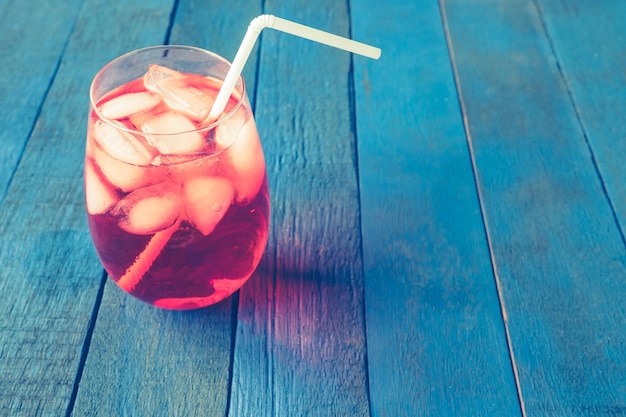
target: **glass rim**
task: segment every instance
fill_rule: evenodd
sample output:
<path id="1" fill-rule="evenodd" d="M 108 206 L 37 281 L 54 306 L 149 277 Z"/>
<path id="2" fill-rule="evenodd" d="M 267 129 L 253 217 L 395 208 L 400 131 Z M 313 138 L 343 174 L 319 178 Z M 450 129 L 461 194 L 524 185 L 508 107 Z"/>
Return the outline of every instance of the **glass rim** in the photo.
<path id="1" fill-rule="evenodd" d="M 97 116 L 99 120 L 119 130 L 132 134 L 146 135 L 147 133 L 140 130 L 135 130 L 119 124 L 103 115 L 97 107 L 94 98 L 94 88 L 96 82 L 110 66 L 131 56 L 150 51 L 170 49 L 189 50 L 202 53 L 225 64 L 230 68 L 233 64 L 221 56 L 205 49 L 193 46 L 174 44 L 176 45 L 157 45 L 140 48 L 125 53 L 110 61 L 99 70 L 91 81 L 89 92 L 90 104 L 92 109 Z M 233 90 L 241 93 L 234 96 L 237 100 L 234 107 L 228 112 L 224 112 L 214 121 L 206 126 L 190 130 L 171 133 L 148 133 L 153 137 L 182 135 L 190 133 L 198 133 L 210 131 L 222 124 L 232 117 L 239 110 L 245 99 L 245 82 L 241 74 Z M 236 86 L 241 82 L 241 86 L 240 92 Z M 219 81 L 225 81 L 221 78 Z"/>

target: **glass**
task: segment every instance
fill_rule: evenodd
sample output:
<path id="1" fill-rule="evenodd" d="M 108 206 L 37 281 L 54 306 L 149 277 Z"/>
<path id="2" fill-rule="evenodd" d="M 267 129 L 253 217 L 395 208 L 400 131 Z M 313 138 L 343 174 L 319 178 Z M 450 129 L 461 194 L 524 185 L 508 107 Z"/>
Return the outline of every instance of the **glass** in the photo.
<path id="1" fill-rule="evenodd" d="M 94 78 L 90 92 L 91 105 L 88 125 L 84 172 L 84 186 L 88 222 L 94 246 L 105 269 L 120 288 L 144 302 L 166 309 L 192 309 L 205 307 L 231 295 L 247 281 L 259 263 L 266 245 L 269 225 L 269 195 L 264 156 L 242 77 L 238 82 L 222 115 L 216 120 L 208 120 L 208 113 L 230 66 L 226 60 L 210 52 L 198 48 L 182 46 L 157 46 L 130 52 L 107 64 Z"/>

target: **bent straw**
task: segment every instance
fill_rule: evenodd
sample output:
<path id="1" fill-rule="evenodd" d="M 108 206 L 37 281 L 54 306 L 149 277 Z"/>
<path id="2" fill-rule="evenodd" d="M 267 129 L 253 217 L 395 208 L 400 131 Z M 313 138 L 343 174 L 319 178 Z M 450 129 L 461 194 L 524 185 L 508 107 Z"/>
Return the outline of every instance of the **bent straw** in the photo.
<path id="1" fill-rule="evenodd" d="M 294 35 L 374 59 L 378 59 L 381 54 L 381 50 L 375 47 L 300 24 L 268 14 L 264 14 L 257 17 L 250 22 L 248 29 L 221 88 L 207 118 L 210 122 L 216 120 L 224 110 L 228 100 L 258 37 L 264 28 L 271 28 Z"/>

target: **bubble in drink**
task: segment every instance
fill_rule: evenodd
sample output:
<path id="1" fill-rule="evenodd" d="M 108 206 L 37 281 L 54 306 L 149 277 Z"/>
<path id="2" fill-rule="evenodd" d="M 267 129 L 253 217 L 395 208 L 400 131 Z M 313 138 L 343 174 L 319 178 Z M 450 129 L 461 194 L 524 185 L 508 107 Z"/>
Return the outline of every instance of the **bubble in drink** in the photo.
<path id="1" fill-rule="evenodd" d="M 264 158 L 252 113 L 245 92 L 233 93 L 226 108 L 228 124 L 218 122 L 205 128 L 206 118 L 221 85 L 216 78 L 172 69 L 160 64 L 153 64 L 140 76 L 102 95 L 94 104 L 89 121 L 85 167 L 85 191 L 89 225 L 97 252 L 110 277 L 123 289 L 143 301 L 167 309 L 188 309 L 204 307 L 226 298 L 239 288 L 250 276 L 260 261 L 267 240 L 269 223 L 269 198 Z"/>

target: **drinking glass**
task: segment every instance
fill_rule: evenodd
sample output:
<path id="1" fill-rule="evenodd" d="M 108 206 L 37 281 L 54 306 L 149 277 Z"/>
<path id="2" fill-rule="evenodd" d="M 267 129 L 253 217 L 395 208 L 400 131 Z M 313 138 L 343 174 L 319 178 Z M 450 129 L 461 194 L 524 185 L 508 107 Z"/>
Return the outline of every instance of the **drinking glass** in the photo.
<path id="1" fill-rule="evenodd" d="M 209 118 L 209 112 L 230 65 L 226 60 L 208 51 L 189 46 L 155 46 L 134 51 L 115 59 L 98 72 L 91 85 L 84 171 L 84 187 L 88 224 L 96 251 L 109 276 L 124 291 L 145 302 L 164 309 L 192 309 L 205 307 L 231 295 L 247 281 L 259 263 L 266 245 L 269 225 L 269 195 L 264 156 L 242 77 L 240 77 L 223 113 L 215 121 Z"/>

